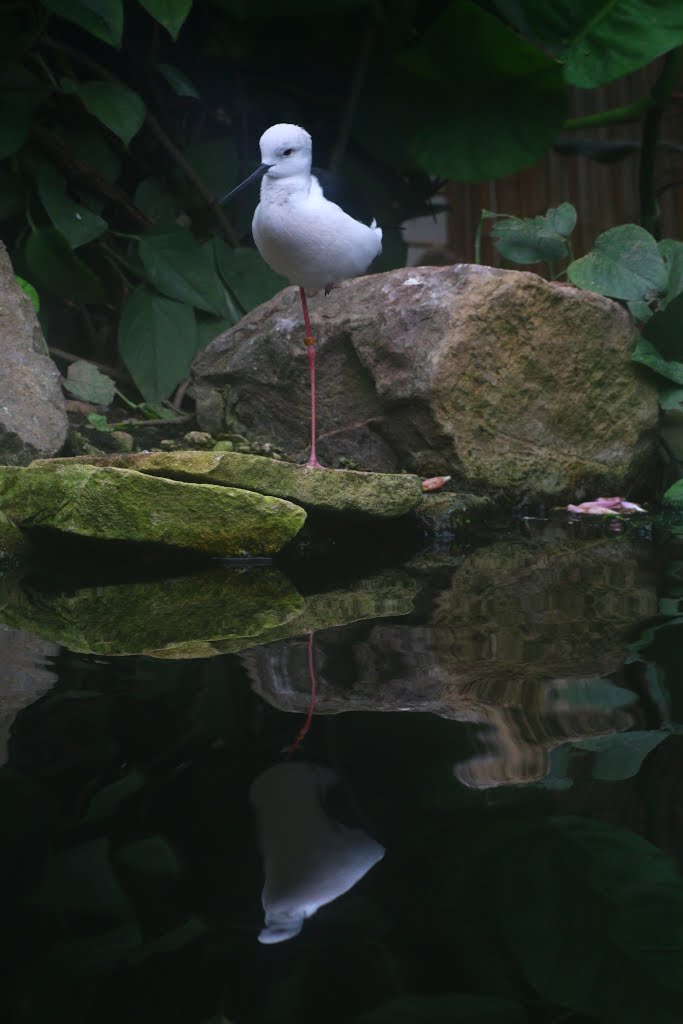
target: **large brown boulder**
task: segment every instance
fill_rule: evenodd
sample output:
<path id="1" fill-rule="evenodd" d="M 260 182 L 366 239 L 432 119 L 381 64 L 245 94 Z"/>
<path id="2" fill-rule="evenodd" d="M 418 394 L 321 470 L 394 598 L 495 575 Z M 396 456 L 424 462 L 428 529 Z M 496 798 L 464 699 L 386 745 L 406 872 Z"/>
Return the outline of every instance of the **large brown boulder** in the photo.
<path id="1" fill-rule="evenodd" d="M 364 469 L 452 475 L 457 489 L 563 498 L 603 492 L 621 493 L 642 486 L 653 461 L 653 430 L 657 417 L 656 390 L 645 373 L 629 361 L 635 333 L 627 312 L 610 299 L 544 280 L 533 274 L 471 265 L 408 268 L 346 282 L 325 298 L 321 293 L 310 303 L 314 333 L 318 337 L 319 455 L 330 466 L 342 456 L 353 459 Z M 214 433 L 238 430 L 260 440 L 276 440 L 296 459 L 306 454 L 309 406 L 307 362 L 297 290 L 290 287 L 214 340 L 195 360 L 194 371 L 200 426 Z"/>
<path id="2" fill-rule="evenodd" d="M 0 242 L 0 465 L 27 465 L 32 459 L 52 456 L 61 449 L 65 441 L 68 425 L 65 403 L 61 389 L 59 371 L 49 357 L 33 305 L 16 282 L 13 269 L 4 246 Z"/>

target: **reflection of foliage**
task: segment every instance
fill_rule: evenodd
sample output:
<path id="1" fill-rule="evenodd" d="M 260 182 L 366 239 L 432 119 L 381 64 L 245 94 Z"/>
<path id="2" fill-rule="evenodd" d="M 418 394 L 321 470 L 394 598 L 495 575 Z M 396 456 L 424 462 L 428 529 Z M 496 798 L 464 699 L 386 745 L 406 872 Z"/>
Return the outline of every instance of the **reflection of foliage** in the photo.
<path id="1" fill-rule="evenodd" d="M 194 355 L 210 338 L 281 287 L 247 243 L 253 195 L 226 211 L 216 202 L 255 157 L 254 142 L 268 122 L 303 121 L 315 134 L 318 162 L 343 171 L 366 196 L 384 229 L 385 251 L 378 269 L 402 265 L 405 253 L 399 226 L 405 219 L 427 213 L 440 177 L 474 181 L 506 174 L 535 161 L 553 144 L 565 120 L 567 86 L 597 87 L 633 70 L 683 42 L 677 0 L 658 0 L 656 18 L 643 18 L 635 0 L 587 5 L 564 3 L 550 15 L 537 0 L 379 4 L 365 0 L 337 0 L 327 4 L 193 0 L 113 0 L 73 4 L 60 0 L 18 1 L 3 14 L 0 83 L 0 220 L 19 272 L 40 293 L 42 322 L 53 347 L 67 334 L 70 348 L 111 365 L 121 358 L 146 401 L 166 399 L 186 373 Z M 663 85 L 639 103 L 654 126 L 666 92 Z"/>

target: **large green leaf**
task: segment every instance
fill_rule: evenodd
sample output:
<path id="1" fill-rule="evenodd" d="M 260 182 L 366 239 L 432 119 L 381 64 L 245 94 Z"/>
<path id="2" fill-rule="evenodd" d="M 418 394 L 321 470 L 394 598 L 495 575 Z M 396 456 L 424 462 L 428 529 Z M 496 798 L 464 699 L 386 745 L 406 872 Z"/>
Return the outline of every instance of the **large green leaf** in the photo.
<path id="1" fill-rule="evenodd" d="M 143 285 L 131 293 L 124 304 L 119 326 L 118 339 L 119 352 L 135 383 L 146 401 L 154 403 L 166 399 L 186 375 L 196 352 L 196 332 L 194 312 L 190 305 L 164 298 Z"/>
<path id="2" fill-rule="evenodd" d="M 566 816 L 534 824 L 509 839 L 497 865 L 499 921 L 510 951 L 532 986 L 545 1001 L 597 1018 L 606 1024 L 679 1023 L 683 998 L 683 883 L 672 862 L 651 844 L 625 830 L 594 820 Z"/>
<path id="3" fill-rule="evenodd" d="M 25 243 L 24 251 L 27 265 L 31 273 L 32 280 L 39 286 L 62 298 L 66 298 L 76 303 L 101 303 L 105 301 L 105 292 L 101 281 L 95 274 L 72 250 L 68 242 L 61 233 L 54 228 L 46 228 L 31 232 Z"/>
<path id="4" fill-rule="evenodd" d="M 134 201 L 137 208 L 147 215 L 156 225 L 169 224 L 174 224 L 179 211 L 179 202 L 175 195 L 167 190 L 159 178 L 150 177 L 142 180 L 135 191 Z"/>
<path id="5" fill-rule="evenodd" d="M 683 4 L 678 0 L 551 0 L 494 0 L 497 10 L 520 31 L 538 41 L 565 62 L 565 75 L 568 83 L 588 88 L 604 84 L 648 64 L 661 54 L 683 43 Z"/>
<path id="6" fill-rule="evenodd" d="M 576 212 L 572 204 L 564 203 L 559 208 L 549 210 L 546 214 L 531 218 L 500 217 L 490 231 L 497 250 L 506 259 L 519 264 L 532 264 L 541 261 L 561 261 L 569 256 L 568 238 L 576 223 Z"/>
<path id="7" fill-rule="evenodd" d="M 683 294 L 679 294 L 673 301 L 649 320 L 645 326 L 633 352 L 633 359 L 646 365 L 668 379 L 683 386 Z"/>
<path id="8" fill-rule="evenodd" d="M 627 300 L 650 300 L 666 290 L 668 275 L 667 268 L 654 239 L 644 228 L 634 224 L 628 224 L 610 229 L 599 236 L 592 251 L 587 255 L 571 263 L 567 271 L 568 279 L 580 288 L 593 291 L 615 298 Z"/>
<path id="9" fill-rule="evenodd" d="M 390 130 L 407 140 L 420 165 L 433 174 L 463 181 L 478 181 L 505 175 L 533 163 L 551 146 L 566 115 L 566 97 L 560 65 L 507 28 L 493 16 L 467 0 L 452 3 L 431 25 L 418 45 L 403 58 L 402 82 L 394 84 L 401 91 L 386 104 L 386 82 L 370 113 L 377 123 L 390 119 L 390 107 L 397 111 Z"/>
<path id="10" fill-rule="evenodd" d="M 642 336 L 637 342 L 631 357 L 634 361 L 641 363 L 667 379 L 683 386 L 683 362 L 675 360 L 667 360 L 661 355 L 651 342 Z"/>
<path id="11" fill-rule="evenodd" d="M 223 280 L 246 312 L 271 298 L 289 284 L 287 280 L 272 271 L 255 250 L 246 248 L 231 248 L 222 239 L 214 238 L 213 243 L 218 268 Z"/>
<path id="12" fill-rule="evenodd" d="M 449 993 L 435 996 L 404 996 L 390 1001 L 356 1019 L 355 1024 L 457 1024 L 521 1024 L 526 1024 L 530 1019 L 522 1006 L 507 1000 L 491 997 Z"/>
<path id="13" fill-rule="evenodd" d="M 202 247 L 188 230 L 179 229 L 163 233 L 146 235 L 139 238 L 139 254 L 150 281 L 163 293 L 171 298 L 191 304 L 201 310 L 220 316 L 225 315 L 226 310 L 223 287 L 213 264 L 210 254 Z"/>
<path id="14" fill-rule="evenodd" d="M 24 143 L 28 135 L 34 111 L 49 94 L 50 89 L 43 84 L 30 72 L 21 66 L 16 64 L 0 69 L 0 160 L 15 153 Z"/>
<path id="15" fill-rule="evenodd" d="M 177 95 L 190 98 L 199 99 L 200 95 L 197 89 L 187 76 L 179 69 L 173 65 L 165 63 L 161 63 L 157 65 L 159 71 L 173 90 Z"/>
<path id="16" fill-rule="evenodd" d="M 84 163 L 94 167 L 97 172 L 110 181 L 116 181 L 121 172 L 122 164 L 121 159 L 108 142 L 107 133 L 102 130 L 101 126 L 90 123 L 86 124 L 84 118 L 81 123 L 76 124 L 72 122 L 55 125 L 53 129 L 54 133 L 67 145 L 68 149 Z"/>
<path id="17" fill-rule="evenodd" d="M 588 740 L 575 742 L 573 746 L 592 751 L 597 755 L 592 772 L 593 779 L 605 781 L 615 781 L 635 777 L 638 773 L 645 757 L 671 734 L 669 730 L 638 730 L 599 737 Z"/>
<path id="18" fill-rule="evenodd" d="M 683 509 L 683 479 L 679 479 L 670 487 L 666 491 L 663 496 L 662 501 L 665 506 Z"/>
<path id="19" fill-rule="evenodd" d="M 24 189 L 21 179 L 6 168 L 0 167 L 0 222 L 21 212 L 24 207 Z"/>
<path id="20" fill-rule="evenodd" d="M 76 92 L 89 112 L 95 116 L 122 140 L 127 145 L 141 127 L 146 115 L 145 105 L 138 95 L 126 86 L 117 83 L 101 81 L 94 81 L 75 86 L 68 79 L 62 82 L 66 92 Z"/>
<path id="21" fill-rule="evenodd" d="M 663 239 L 658 244 L 658 249 L 664 260 L 667 269 L 668 277 L 666 292 L 662 303 L 665 307 L 683 291 L 683 242 L 669 239 Z"/>
<path id="22" fill-rule="evenodd" d="M 97 238 L 107 230 L 109 224 L 92 211 L 71 199 L 66 193 L 66 179 L 49 161 L 36 159 L 31 161 L 30 166 L 36 179 L 39 196 L 54 226 L 67 240 L 72 248 L 77 248 Z"/>
<path id="23" fill-rule="evenodd" d="M 44 6 L 49 10 L 74 23 L 97 38 L 116 47 L 120 47 L 123 28 L 123 0 L 44 0 Z"/>
<path id="24" fill-rule="evenodd" d="M 192 7 L 193 0 L 139 0 L 139 2 L 157 22 L 164 26 L 175 41 Z"/>
<path id="25" fill-rule="evenodd" d="M 230 138 L 224 136 L 213 139 L 203 140 L 189 146 L 184 155 L 214 196 L 221 197 L 237 182 L 237 158 L 234 144 Z M 187 200 L 196 205 L 198 197 L 192 185 L 192 191 L 188 193 Z M 178 171 L 181 187 L 187 190 L 188 184 L 184 176 Z"/>

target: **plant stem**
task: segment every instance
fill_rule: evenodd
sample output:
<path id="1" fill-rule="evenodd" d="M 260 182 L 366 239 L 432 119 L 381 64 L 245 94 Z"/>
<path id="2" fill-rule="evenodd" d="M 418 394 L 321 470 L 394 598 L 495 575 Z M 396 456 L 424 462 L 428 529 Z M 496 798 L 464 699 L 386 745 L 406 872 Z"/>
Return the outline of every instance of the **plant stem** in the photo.
<path id="1" fill-rule="evenodd" d="M 571 118 L 564 122 L 563 129 L 572 129 L 633 121 L 639 119 L 644 112 L 652 105 L 652 92 L 630 104 L 600 112 L 575 118 Z"/>
<path id="2" fill-rule="evenodd" d="M 639 173 L 640 222 L 656 239 L 661 238 L 661 219 L 655 184 L 655 165 L 657 144 L 662 114 L 680 75 L 683 64 L 683 47 L 678 47 L 666 55 L 661 73 L 649 95 L 650 103 L 643 120 Z"/>

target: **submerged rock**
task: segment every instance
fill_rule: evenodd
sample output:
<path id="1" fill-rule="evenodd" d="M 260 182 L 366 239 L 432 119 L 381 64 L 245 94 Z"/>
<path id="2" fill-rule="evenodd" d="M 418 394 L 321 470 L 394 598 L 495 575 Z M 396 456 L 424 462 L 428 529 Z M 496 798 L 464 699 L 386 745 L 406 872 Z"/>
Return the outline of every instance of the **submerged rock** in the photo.
<path id="1" fill-rule="evenodd" d="M 25 530 L 45 529 L 76 538 L 163 546 L 213 556 L 266 556 L 277 552 L 297 534 L 306 519 L 305 510 L 289 502 L 243 490 L 206 484 L 185 483 L 118 468 L 102 468 L 66 460 L 34 464 L 27 468 L 0 468 L 0 510 Z"/>
<path id="2" fill-rule="evenodd" d="M 358 514 L 382 518 L 397 518 L 411 513 L 421 505 L 423 498 L 419 477 L 407 474 L 379 474 L 343 470 L 311 469 L 305 466 L 277 461 L 261 456 L 219 451 L 184 451 L 163 453 L 142 453 L 129 456 L 78 460 L 92 465 L 124 467 L 143 473 L 171 479 L 239 488 L 292 501 L 310 510 Z"/>
<path id="3" fill-rule="evenodd" d="M 25 465 L 35 458 L 53 455 L 63 447 L 67 433 L 68 423 L 65 402 L 61 389 L 59 371 L 48 355 L 36 313 L 30 300 L 18 285 L 5 248 L 0 241 L 0 464 Z"/>
<path id="4" fill-rule="evenodd" d="M 313 329 L 319 341 L 319 456 L 330 464 L 344 456 L 371 470 L 409 470 L 425 477 L 449 473 L 457 490 L 571 500 L 589 493 L 629 493 L 649 479 L 655 452 L 653 433 L 658 413 L 656 387 L 630 359 L 635 335 L 628 313 L 612 299 L 547 281 L 531 273 L 470 265 L 407 268 L 348 281 L 312 304 Z M 212 342 L 197 357 L 193 366 L 199 425 L 213 433 L 237 430 L 262 441 L 274 438 L 298 458 L 306 450 L 309 412 L 305 353 L 296 289 L 286 289 Z"/>

